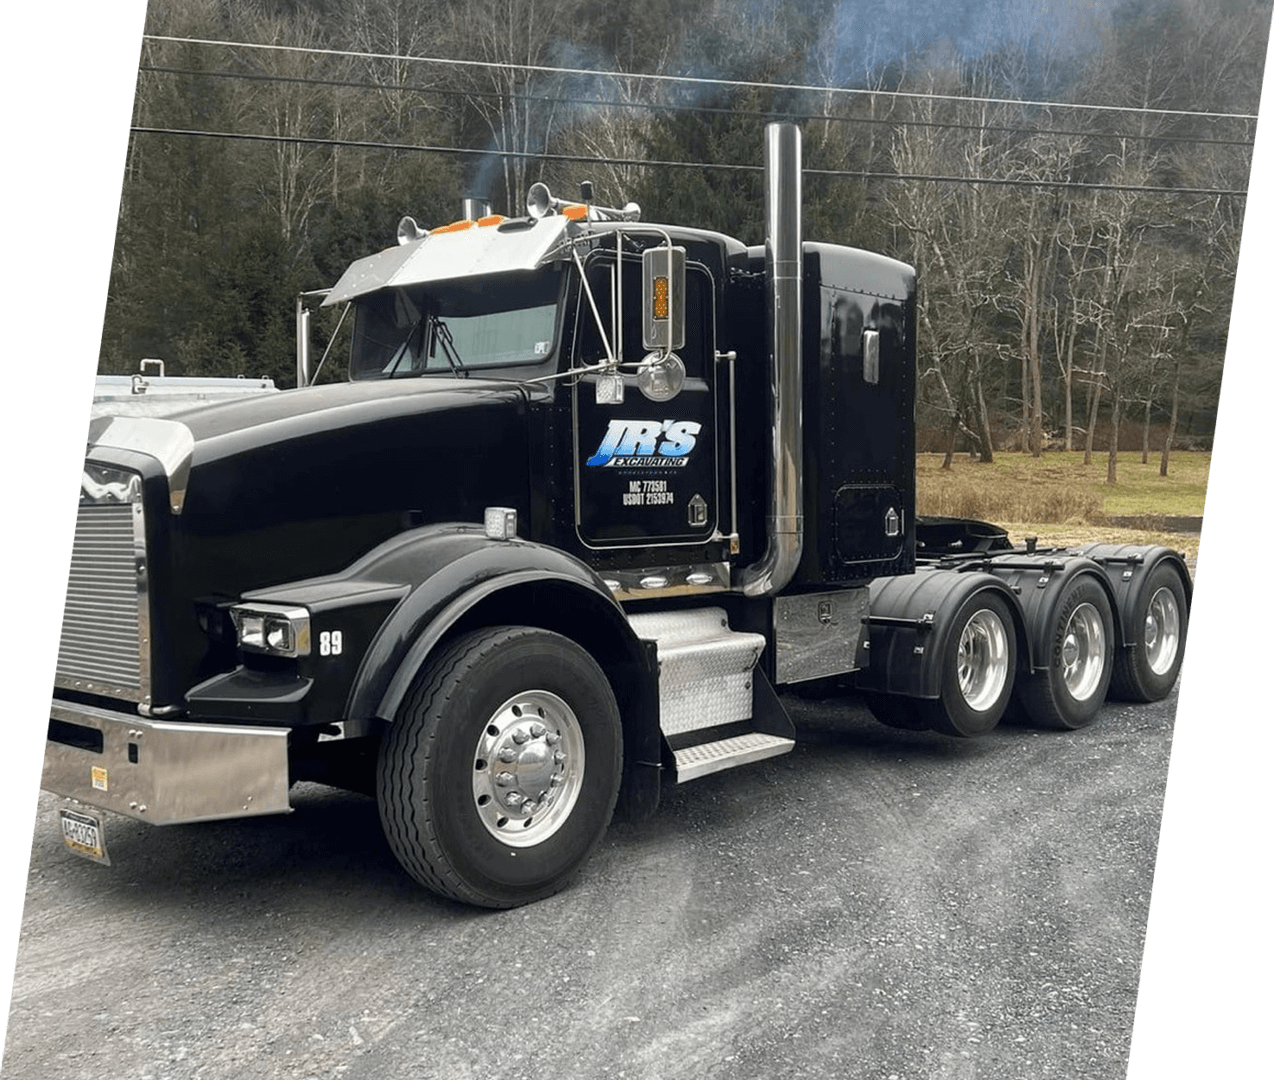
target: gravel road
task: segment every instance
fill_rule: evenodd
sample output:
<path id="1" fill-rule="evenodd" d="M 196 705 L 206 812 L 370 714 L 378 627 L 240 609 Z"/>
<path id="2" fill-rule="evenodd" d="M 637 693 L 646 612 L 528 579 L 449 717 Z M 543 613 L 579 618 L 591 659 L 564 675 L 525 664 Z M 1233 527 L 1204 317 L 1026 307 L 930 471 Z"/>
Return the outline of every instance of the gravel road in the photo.
<path id="1" fill-rule="evenodd" d="M 1093 727 L 1067 734 L 1005 726 L 975 742 L 886 729 L 846 701 L 789 701 L 802 738 L 794 753 L 671 789 L 651 822 L 617 822 L 575 886 L 547 901 L 511 912 L 478 912 L 432 898 L 400 872 L 381 837 L 373 802 L 320 787 L 297 787 L 291 816 L 161 829 L 111 817 L 107 836 L 113 866 L 104 868 L 63 853 L 56 831 L 56 799 L 41 795 L 2 1080 L 208 1080 L 605 1078 L 978 1078 L 1122 1078 L 1125 1073 L 1176 699 L 1153 706 L 1107 706 Z"/>

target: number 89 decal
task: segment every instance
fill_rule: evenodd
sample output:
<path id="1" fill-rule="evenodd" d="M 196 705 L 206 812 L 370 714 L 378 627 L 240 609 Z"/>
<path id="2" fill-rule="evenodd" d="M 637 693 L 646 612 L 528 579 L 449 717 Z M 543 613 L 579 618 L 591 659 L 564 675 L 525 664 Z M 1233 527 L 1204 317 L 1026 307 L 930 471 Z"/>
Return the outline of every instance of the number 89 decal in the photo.
<path id="1" fill-rule="evenodd" d="M 343 633 L 339 630 L 319 632 L 319 656 L 332 656 L 341 655 L 343 648 Z"/>

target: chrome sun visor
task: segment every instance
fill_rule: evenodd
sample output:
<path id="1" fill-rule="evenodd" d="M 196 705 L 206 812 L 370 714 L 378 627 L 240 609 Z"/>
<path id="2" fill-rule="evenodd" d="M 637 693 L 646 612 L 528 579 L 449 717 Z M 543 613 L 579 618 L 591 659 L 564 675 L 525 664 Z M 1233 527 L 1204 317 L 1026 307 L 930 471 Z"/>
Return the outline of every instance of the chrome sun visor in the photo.
<path id="1" fill-rule="evenodd" d="M 536 269 L 563 239 L 571 222 L 565 216 L 555 215 L 541 219 L 512 219 L 498 225 L 474 226 L 457 231 L 436 231 L 421 238 L 356 261 L 348 267 L 321 306 L 333 306 L 385 288 L 417 285 L 446 280 Z"/>

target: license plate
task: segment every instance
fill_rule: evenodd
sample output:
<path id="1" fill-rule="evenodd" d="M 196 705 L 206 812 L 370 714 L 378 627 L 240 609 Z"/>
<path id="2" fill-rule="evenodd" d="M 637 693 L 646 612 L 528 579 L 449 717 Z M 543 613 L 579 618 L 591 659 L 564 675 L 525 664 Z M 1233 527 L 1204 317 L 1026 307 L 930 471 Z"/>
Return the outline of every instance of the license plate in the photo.
<path id="1" fill-rule="evenodd" d="M 95 814 L 77 810 L 61 809 L 60 814 L 60 822 L 62 835 L 65 846 L 76 854 L 101 863 L 109 865 L 110 861 L 106 851 L 103 820 Z"/>

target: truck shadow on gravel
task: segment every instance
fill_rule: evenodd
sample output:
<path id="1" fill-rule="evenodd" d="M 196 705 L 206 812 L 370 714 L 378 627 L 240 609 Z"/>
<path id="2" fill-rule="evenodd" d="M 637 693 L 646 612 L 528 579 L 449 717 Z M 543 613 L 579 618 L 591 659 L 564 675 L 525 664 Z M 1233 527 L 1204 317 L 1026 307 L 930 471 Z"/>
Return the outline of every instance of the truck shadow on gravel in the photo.
<path id="1" fill-rule="evenodd" d="M 378 918 L 398 907 L 413 919 L 425 916 L 464 921 L 482 913 L 436 897 L 410 879 L 394 859 L 383 837 L 374 799 L 306 783 L 293 789 L 291 814 L 156 828 L 147 824 L 116 817 L 109 822 L 108 849 L 113 865 L 102 868 L 60 851 L 53 822 L 37 832 L 36 862 L 44 876 L 60 879 L 65 888 L 86 894 L 109 893 L 130 906 L 161 909 L 196 906 L 211 919 L 235 916 L 258 907 L 278 913 L 304 911 L 307 917 L 352 907 L 376 910 Z"/>

